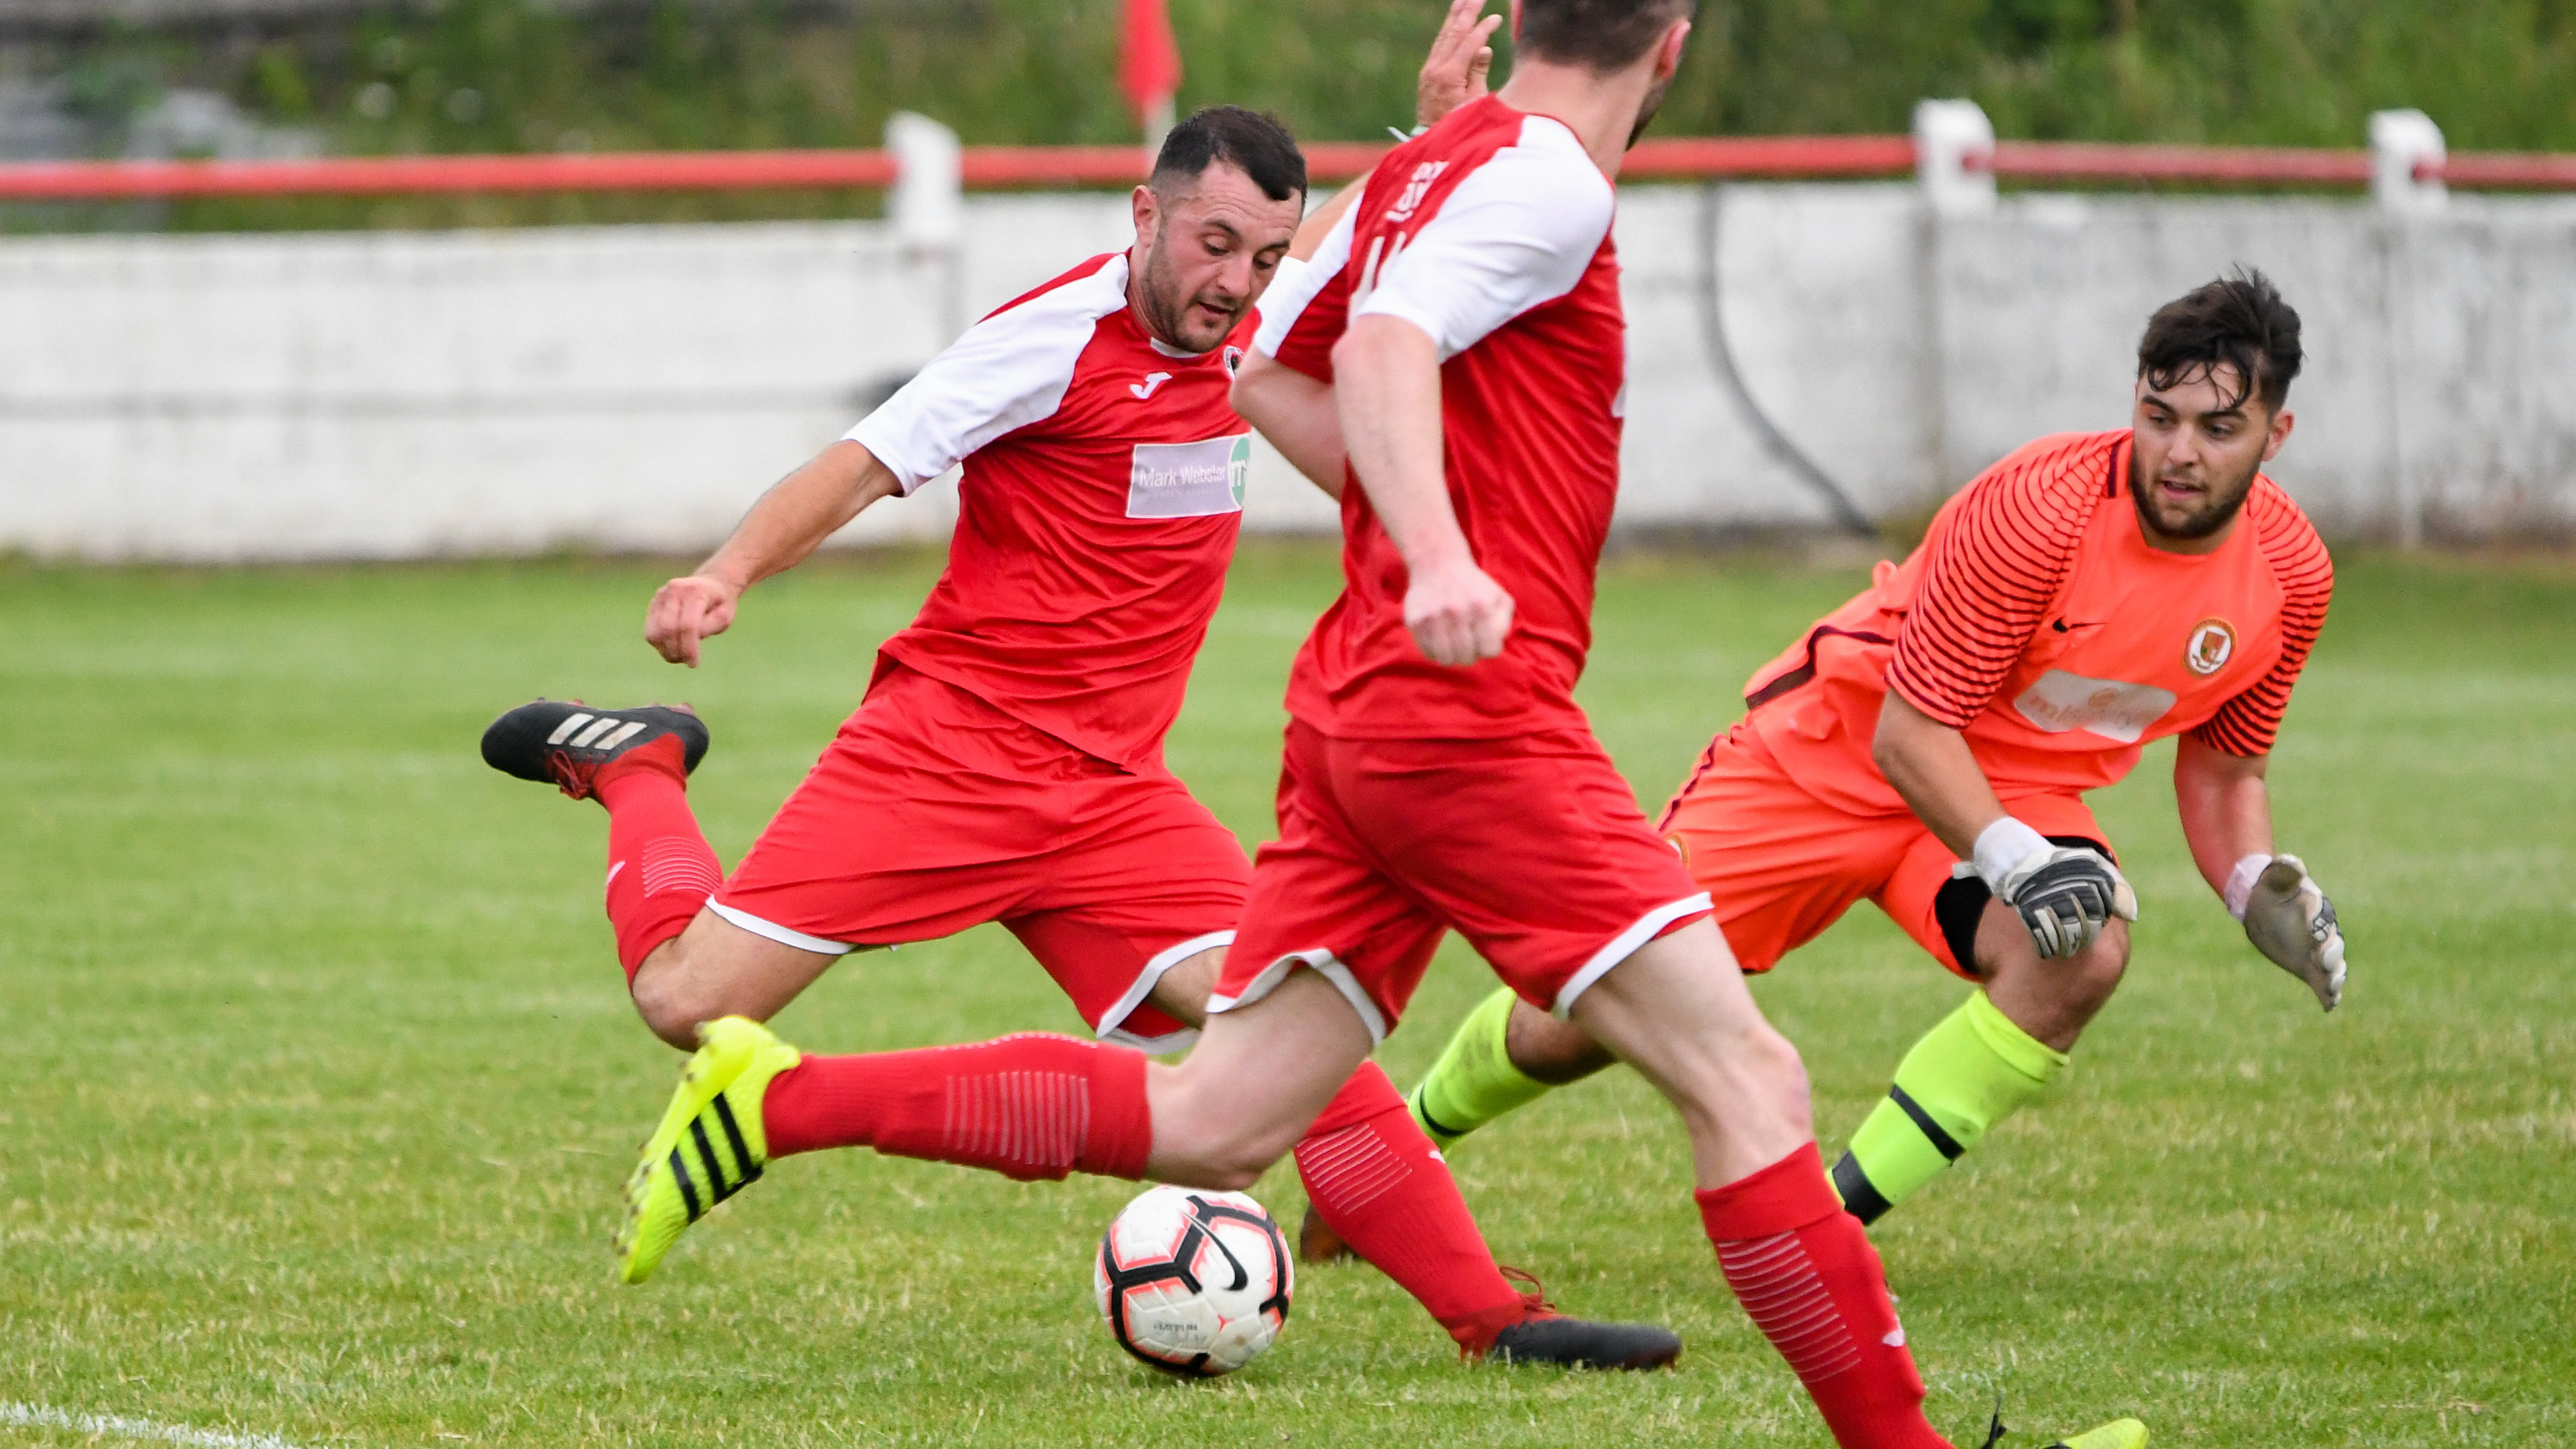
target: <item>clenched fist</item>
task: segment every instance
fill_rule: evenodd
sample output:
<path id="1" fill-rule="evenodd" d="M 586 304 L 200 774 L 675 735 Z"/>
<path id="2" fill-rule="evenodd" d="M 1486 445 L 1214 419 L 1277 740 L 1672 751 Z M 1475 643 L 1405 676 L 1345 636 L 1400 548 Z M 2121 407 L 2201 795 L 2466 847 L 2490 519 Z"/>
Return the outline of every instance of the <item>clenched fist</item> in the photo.
<path id="1" fill-rule="evenodd" d="M 1456 561 L 1412 571 L 1404 603 L 1405 623 L 1425 655 L 1439 664 L 1461 667 L 1500 655 L 1511 626 L 1515 604 L 1509 593 L 1471 560 L 1462 557 Z"/>
<path id="2" fill-rule="evenodd" d="M 743 586 L 708 575 L 700 574 L 672 579 L 657 592 L 649 606 L 644 638 L 669 662 L 695 667 L 700 663 L 699 641 L 725 631 L 732 623 Z"/>

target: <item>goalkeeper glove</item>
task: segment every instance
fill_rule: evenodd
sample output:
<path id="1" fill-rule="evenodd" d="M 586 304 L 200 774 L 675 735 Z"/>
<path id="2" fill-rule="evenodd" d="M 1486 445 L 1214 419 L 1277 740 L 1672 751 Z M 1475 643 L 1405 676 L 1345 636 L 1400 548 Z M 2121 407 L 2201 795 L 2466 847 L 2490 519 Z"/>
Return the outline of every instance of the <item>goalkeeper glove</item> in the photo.
<path id="1" fill-rule="evenodd" d="M 2113 863 L 2092 848 L 2056 846 L 2025 823 L 2008 816 L 1992 824 L 1976 839 L 1972 870 L 1986 882 L 1994 897 L 2018 913 L 2042 959 L 2069 958 L 2089 947 L 2112 916 L 2135 922 L 2139 908 L 2132 888 Z"/>
<path id="2" fill-rule="evenodd" d="M 2225 891 L 2229 909 L 2244 925 L 2250 942 L 2269 959 L 2308 984 L 2326 1011 L 2332 1011 L 2339 1003 L 2346 979 L 2345 947 L 2335 910 L 2297 857 L 2253 855 L 2237 863 Z"/>

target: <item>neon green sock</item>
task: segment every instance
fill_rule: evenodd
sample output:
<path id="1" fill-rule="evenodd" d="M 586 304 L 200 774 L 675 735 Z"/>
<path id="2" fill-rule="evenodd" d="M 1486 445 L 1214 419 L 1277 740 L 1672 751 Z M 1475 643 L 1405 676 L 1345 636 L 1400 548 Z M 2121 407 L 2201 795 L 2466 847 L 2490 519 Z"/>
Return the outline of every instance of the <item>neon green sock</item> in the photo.
<path id="1" fill-rule="evenodd" d="M 1438 1147 L 1446 1149 L 1476 1129 L 1550 1091 L 1551 1087 L 1522 1073 L 1509 1060 L 1505 1035 L 1516 995 L 1504 988 L 1485 1000 L 1463 1022 L 1427 1075 L 1406 1098 L 1415 1121 Z"/>
<path id="2" fill-rule="evenodd" d="M 2009 1115 L 2039 1099 L 2068 1063 L 2069 1057 L 2042 1044 L 2008 1019 L 1981 990 L 1917 1042 L 1901 1062 L 1888 1095 L 1865 1120 L 1831 1175 L 1848 1211 L 1868 1224 L 1925 1185 Z"/>

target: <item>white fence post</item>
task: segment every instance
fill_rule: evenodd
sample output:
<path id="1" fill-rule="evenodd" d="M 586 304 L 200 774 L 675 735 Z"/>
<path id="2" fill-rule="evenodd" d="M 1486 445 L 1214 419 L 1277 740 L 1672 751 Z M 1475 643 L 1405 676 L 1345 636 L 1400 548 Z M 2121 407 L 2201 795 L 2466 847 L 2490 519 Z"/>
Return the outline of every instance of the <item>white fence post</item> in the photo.
<path id="1" fill-rule="evenodd" d="M 940 271 L 941 303 L 938 316 L 945 337 L 952 338 L 966 330 L 962 250 L 965 228 L 962 186 L 962 145 L 955 131 L 923 115 L 898 111 L 887 119 L 886 146 L 896 162 L 896 180 L 887 207 L 896 235 L 913 262 L 933 265 Z"/>
<path id="2" fill-rule="evenodd" d="M 888 119 L 885 144 L 895 159 L 897 175 L 889 207 L 898 238 L 907 245 L 926 251 L 953 247 L 963 236 L 962 147 L 957 133 L 930 118 L 911 112 L 896 112 Z"/>
<path id="3" fill-rule="evenodd" d="M 2447 205 L 2447 188 L 2438 171 L 2446 158 L 2446 142 L 2438 125 L 2419 109 L 2379 111 L 2370 117 L 2369 131 L 2373 157 L 2372 196 L 2381 209 L 2410 216 L 2440 212 Z"/>
<path id="4" fill-rule="evenodd" d="M 2419 109 L 2374 112 L 2368 125 L 2373 156 L 2372 195 L 2385 220 L 2381 234 L 2383 281 L 2381 301 L 2387 352 L 2383 364 L 2387 397 L 2390 499 L 2399 546 L 2412 550 L 2423 544 L 2427 509 L 2423 479 L 2419 476 L 2409 433 L 2410 398 L 2414 389 L 2408 370 L 2414 348 L 2413 306 L 2419 293 L 2410 223 L 2440 214 L 2447 208 L 2447 188 L 2438 171 L 2446 156 L 2446 142 L 2437 124 Z"/>
<path id="5" fill-rule="evenodd" d="M 1996 137 L 1990 120 L 1981 107 L 1971 100 L 1925 100 L 1918 103 L 1914 113 L 1918 179 L 1934 212 L 1945 215 L 1991 212 L 1997 202 L 1997 184 L 1990 165 Z"/>

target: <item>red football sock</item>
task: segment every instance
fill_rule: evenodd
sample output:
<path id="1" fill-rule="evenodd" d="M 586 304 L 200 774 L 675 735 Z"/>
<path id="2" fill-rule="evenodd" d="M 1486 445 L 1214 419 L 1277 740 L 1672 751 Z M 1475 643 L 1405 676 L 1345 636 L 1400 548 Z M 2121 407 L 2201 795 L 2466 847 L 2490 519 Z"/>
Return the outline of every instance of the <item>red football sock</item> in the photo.
<path id="1" fill-rule="evenodd" d="M 1819 1408 L 1837 1444 L 1849 1449 L 1950 1449 L 1920 1412 L 1925 1394 L 1886 1289 L 1882 1266 L 1857 1219 L 1845 1212 L 1826 1178 L 1819 1150 L 1811 1143 L 1748 1177 L 1695 1194 L 1726 1279 L 1759 1329 L 1786 1359 Z"/>
<path id="2" fill-rule="evenodd" d="M 686 798 L 682 740 L 667 736 L 638 748 L 601 769 L 591 788 L 611 817 L 606 908 L 615 932 L 619 958 L 630 985 L 646 955 L 683 931 L 722 882 L 720 863 L 700 830 Z"/>
<path id="3" fill-rule="evenodd" d="M 1073 1171 L 1136 1180 L 1143 1176 L 1152 1141 L 1143 1053 L 1050 1034 L 1024 1034 L 973 1045 L 851 1056 L 808 1056 L 770 1082 L 761 1113 L 770 1158 L 833 1147 L 870 1146 L 882 1153 L 990 1169 L 1019 1180 L 1061 1179 Z"/>
<path id="4" fill-rule="evenodd" d="M 1360 1256 L 1414 1295 L 1471 1356 L 1487 1353 L 1501 1329 L 1531 1316 L 1534 1310 L 1501 1274 L 1444 1161 L 1412 1120 L 1403 1101 L 1378 1065 L 1365 1061 L 1312 1124 L 1294 1152 L 1312 1206 L 1330 1228 Z"/>

